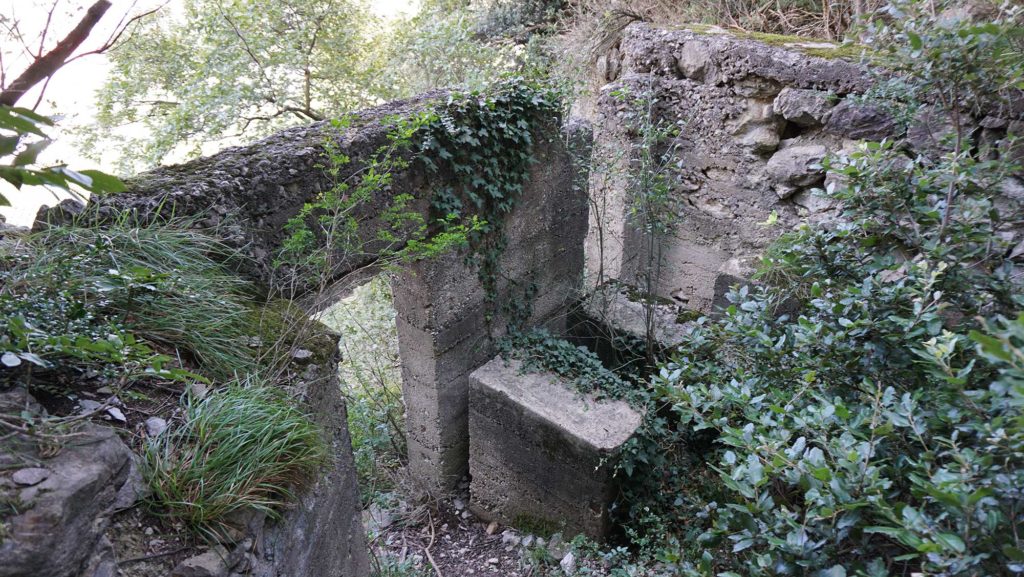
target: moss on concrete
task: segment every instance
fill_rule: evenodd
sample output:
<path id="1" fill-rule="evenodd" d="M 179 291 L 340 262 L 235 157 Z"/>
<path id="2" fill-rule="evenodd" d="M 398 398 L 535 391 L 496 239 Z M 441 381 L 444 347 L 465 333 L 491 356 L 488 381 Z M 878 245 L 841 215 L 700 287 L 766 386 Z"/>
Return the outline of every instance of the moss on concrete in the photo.
<path id="1" fill-rule="evenodd" d="M 753 40 L 764 44 L 798 51 L 809 56 L 831 59 L 840 59 L 852 61 L 857 61 L 866 56 L 869 60 L 876 60 L 879 56 L 868 47 L 854 43 L 836 43 L 819 38 L 746 31 L 722 28 L 718 26 L 703 24 L 686 24 L 675 27 L 680 30 L 687 30 L 702 35 L 722 34 L 741 39 Z"/>

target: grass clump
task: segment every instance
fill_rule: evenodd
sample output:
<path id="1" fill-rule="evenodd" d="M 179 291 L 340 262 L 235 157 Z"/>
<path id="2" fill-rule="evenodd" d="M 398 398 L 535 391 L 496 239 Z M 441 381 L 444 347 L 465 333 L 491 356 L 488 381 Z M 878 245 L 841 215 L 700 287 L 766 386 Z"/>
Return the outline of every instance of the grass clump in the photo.
<path id="1" fill-rule="evenodd" d="M 224 263 L 236 256 L 232 251 L 217 240 L 201 232 L 186 228 L 187 223 L 158 224 L 139 226 L 122 221 L 108 228 L 72 226 L 53 227 L 32 237 L 38 255 L 28 274 L 35 279 L 59 278 L 81 296 L 83 306 L 96 308 L 144 339 L 200 366 L 205 375 L 219 379 L 228 379 L 252 366 L 256 358 L 249 339 L 259 333 L 259 322 L 250 304 L 252 298 L 250 285 L 225 267 Z"/>
<path id="2" fill-rule="evenodd" d="M 144 474 L 153 493 L 149 499 L 155 513 L 181 520 L 200 533 L 212 536 L 229 526 L 229 516 L 236 511 L 252 508 L 275 517 L 296 488 L 308 480 L 327 460 L 328 451 L 320 429 L 281 392 L 259 382 L 236 382 L 201 399 L 190 395 L 186 401 L 184 422 L 173 430 L 157 438 L 148 446 L 144 456 Z"/>

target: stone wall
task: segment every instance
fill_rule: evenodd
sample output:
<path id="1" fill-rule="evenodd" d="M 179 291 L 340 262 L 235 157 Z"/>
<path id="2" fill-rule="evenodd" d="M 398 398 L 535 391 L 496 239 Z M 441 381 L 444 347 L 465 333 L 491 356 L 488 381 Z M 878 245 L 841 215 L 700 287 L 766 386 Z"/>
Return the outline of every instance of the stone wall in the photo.
<path id="1" fill-rule="evenodd" d="M 603 266 L 604 277 L 639 284 L 649 252 L 645 238 L 629 220 L 627 207 L 629 155 L 637 136 L 626 123 L 626 104 L 614 94 L 621 89 L 657 97 L 656 116 L 679 127 L 677 163 L 673 171 L 672 194 L 678 225 L 660 245 L 664 261 L 653 292 L 697 311 L 708 312 L 731 284 L 747 277 L 766 246 L 781 233 L 805 219 L 822 220 L 834 217 L 834 206 L 810 192 L 829 178 L 818 164 L 826 154 L 852 150 L 860 140 L 899 138 L 916 151 L 934 151 L 948 127 L 924 114 L 904 129 L 880 107 L 857 98 L 872 86 L 880 72 L 839 56 L 850 56 L 850 48 L 772 37 L 772 44 L 710 28 L 661 29 L 637 23 L 626 28 L 619 43 L 599 59 L 597 70 L 603 85 L 592 113 L 595 130 L 595 156 L 606 163 L 591 171 L 591 195 L 597 209 L 592 216 L 587 248 L 588 271 L 593 278 Z M 1021 111 L 1003 111 L 978 121 L 976 134 L 980 141 L 996 142 L 1009 131 L 1024 132 Z M 1021 189 L 1019 182 L 1006 183 L 1011 192 Z M 774 225 L 766 224 L 773 212 L 778 216 Z"/>

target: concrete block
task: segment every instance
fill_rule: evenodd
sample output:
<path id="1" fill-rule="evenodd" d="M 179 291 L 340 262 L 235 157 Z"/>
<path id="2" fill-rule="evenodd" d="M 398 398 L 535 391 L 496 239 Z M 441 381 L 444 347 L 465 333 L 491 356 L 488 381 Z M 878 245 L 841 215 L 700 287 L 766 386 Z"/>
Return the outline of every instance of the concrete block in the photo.
<path id="1" fill-rule="evenodd" d="M 609 531 L 608 508 L 616 492 L 611 468 L 606 462 L 633 434 L 641 422 L 641 415 L 621 401 L 600 400 L 575 392 L 569 383 L 551 373 L 523 373 L 520 361 L 507 361 L 498 357 L 470 374 L 470 443 L 471 509 L 480 516 L 507 524 L 538 523 L 559 526 L 566 535 L 584 534 L 596 539 L 603 539 Z"/>

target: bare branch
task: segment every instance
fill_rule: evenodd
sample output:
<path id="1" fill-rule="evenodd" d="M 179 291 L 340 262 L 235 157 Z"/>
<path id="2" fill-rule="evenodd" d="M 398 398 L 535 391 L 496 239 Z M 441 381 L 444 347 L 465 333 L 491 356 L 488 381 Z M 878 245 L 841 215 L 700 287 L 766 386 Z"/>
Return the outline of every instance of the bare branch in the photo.
<path id="1" fill-rule="evenodd" d="M 69 59 L 67 62 L 71 62 L 85 56 L 100 54 L 109 51 L 117 45 L 124 33 L 131 28 L 132 30 L 129 34 L 129 39 L 133 36 L 138 23 L 144 19 L 160 11 L 170 3 L 170 0 L 165 0 L 162 4 L 155 8 L 145 12 L 136 15 L 126 21 L 127 15 L 131 9 L 125 12 L 114 31 L 102 45 L 96 49 L 81 53 Z M 137 3 L 133 2 L 132 7 Z"/>
<path id="2" fill-rule="evenodd" d="M 10 86 L 0 92 L 0 103 L 9 106 L 14 106 L 23 95 L 38 83 L 51 76 L 70 58 L 72 54 L 87 38 L 95 26 L 111 6 L 110 0 L 97 0 L 89 9 L 77 26 L 46 55 L 36 58 L 22 74 L 12 82 Z"/>
<path id="3" fill-rule="evenodd" d="M 38 59 L 42 57 L 45 47 L 46 36 L 48 35 L 53 15 L 60 1 L 61 0 L 54 0 L 48 12 L 45 24 L 40 34 L 39 46 L 37 51 L 34 56 Z"/>

